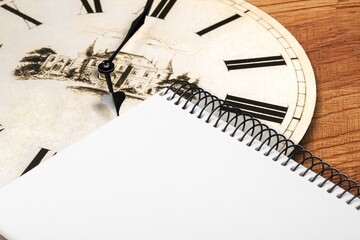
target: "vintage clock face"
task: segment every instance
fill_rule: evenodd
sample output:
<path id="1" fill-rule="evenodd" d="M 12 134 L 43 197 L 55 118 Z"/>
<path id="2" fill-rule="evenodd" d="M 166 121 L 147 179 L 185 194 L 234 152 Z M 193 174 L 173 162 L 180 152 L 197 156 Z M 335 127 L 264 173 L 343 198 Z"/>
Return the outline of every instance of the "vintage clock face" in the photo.
<path id="1" fill-rule="evenodd" d="M 316 94 L 314 74 L 305 52 L 288 31 L 268 15 L 245 1 L 213 0 L 155 0 L 145 24 L 131 39 L 114 61 L 116 67 L 113 76 L 114 89 L 126 92 L 127 98 L 120 112 L 125 111 L 171 83 L 173 79 L 181 79 L 196 83 L 210 92 L 242 108 L 294 141 L 299 142 L 308 128 L 314 111 Z M 36 164 L 66 147 L 115 117 L 114 112 L 100 101 L 100 96 L 107 91 L 105 80 L 97 73 L 97 65 L 111 54 L 122 40 L 131 23 L 142 10 L 146 0 L 123 1 L 119 0 L 40 0 L 33 2 L 22 0 L 9 1 L 0 0 L 0 18 L 4 24 L 0 25 L 0 57 L 1 61 L 0 116 L 0 187 L 18 177 L 30 163 Z"/>

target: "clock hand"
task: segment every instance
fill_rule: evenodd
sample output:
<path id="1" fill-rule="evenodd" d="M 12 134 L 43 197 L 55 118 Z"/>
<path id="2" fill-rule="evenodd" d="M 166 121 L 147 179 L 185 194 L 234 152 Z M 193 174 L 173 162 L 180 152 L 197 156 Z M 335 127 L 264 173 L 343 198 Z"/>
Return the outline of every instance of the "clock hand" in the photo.
<path id="1" fill-rule="evenodd" d="M 101 62 L 98 67 L 98 71 L 103 74 L 105 75 L 106 82 L 110 93 L 112 95 L 115 106 L 116 111 L 118 116 L 119 116 L 119 111 L 122 103 L 125 99 L 125 95 L 122 91 L 114 92 L 112 83 L 111 78 L 111 74 L 114 70 L 115 66 L 113 63 L 113 61 L 116 56 L 120 51 L 122 48 L 129 40 L 140 28 L 144 23 L 145 21 L 146 16 L 149 12 L 153 3 L 153 0 L 147 0 L 146 4 L 142 13 L 133 21 L 129 30 L 123 41 L 110 57 L 110 58 Z"/>
<path id="2" fill-rule="evenodd" d="M 120 91 L 114 92 L 111 79 L 111 74 L 114 70 L 115 66 L 112 62 L 113 61 L 105 60 L 99 64 L 98 69 L 99 73 L 101 73 L 105 75 L 106 82 L 110 93 L 112 97 L 113 102 L 115 106 L 115 111 L 116 109 L 117 116 L 119 116 L 119 111 L 122 104 L 125 99 L 125 93 Z"/>
<path id="3" fill-rule="evenodd" d="M 151 8 L 153 1 L 154 0 L 148 0 L 146 4 L 142 13 L 133 21 L 129 30 L 126 36 L 123 41 L 120 45 L 112 55 L 109 59 L 109 61 L 113 61 L 113 60 L 122 48 L 128 41 L 140 28 L 144 23 L 145 21 L 145 19 L 149 12 Z"/>

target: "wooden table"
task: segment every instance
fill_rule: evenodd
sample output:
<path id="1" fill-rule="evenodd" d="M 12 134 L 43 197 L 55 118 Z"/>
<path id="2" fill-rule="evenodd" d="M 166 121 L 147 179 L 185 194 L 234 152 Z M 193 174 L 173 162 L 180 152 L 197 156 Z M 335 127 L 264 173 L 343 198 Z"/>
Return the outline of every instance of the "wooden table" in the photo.
<path id="1" fill-rule="evenodd" d="M 307 53 L 314 68 L 317 84 L 317 103 L 313 121 L 301 144 L 312 152 L 360 183 L 360 0 L 251 0 L 247 0 L 271 15 L 287 28 L 301 44 Z"/>

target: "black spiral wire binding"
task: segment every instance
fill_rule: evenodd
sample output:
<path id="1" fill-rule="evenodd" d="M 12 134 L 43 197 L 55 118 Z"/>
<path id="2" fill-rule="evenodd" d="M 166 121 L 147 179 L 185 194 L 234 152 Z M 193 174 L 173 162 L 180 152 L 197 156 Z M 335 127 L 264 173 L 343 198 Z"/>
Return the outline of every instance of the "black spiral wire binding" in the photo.
<path id="1" fill-rule="evenodd" d="M 202 108 L 197 117 L 202 118 L 205 111 L 209 114 L 206 119 L 206 123 L 210 123 L 211 116 L 217 118 L 213 126 L 217 128 L 221 119 L 227 123 L 222 130 L 224 133 L 231 124 L 235 128 L 229 136 L 235 137 L 239 131 L 243 134 L 237 139 L 242 142 L 246 136 L 250 136 L 251 140 L 246 145 L 251 147 L 256 140 L 261 144 L 254 150 L 259 151 L 267 145 L 270 149 L 264 153 L 268 157 L 274 150 L 279 153 L 272 159 L 277 162 L 281 156 L 286 156 L 288 159 L 280 164 L 286 167 L 291 160 L 296 162 L 297 164 L 289 169 L 295 172 L 300 166 L 304 166 L 306 170 L 298 174 L 303 178 L 311 171 L 317 174 L 308 180 L 313 183 L 320 175 L 325 179 L 317 185 L 321 188 L 328 182 L 335 184 L 326 191 L 332 193 L 338 187 L 344 190 L 336 196 L 341 199 L 347 192 L 354 196 L 345 202 L 349 204 L 357 198 L 360 198 L 360 185 L 341 172 L 307 150 L 288 139 L 283 135 L 278 133 L 249 114 L 244 112 L 230 103 L 220 99 L 199 87 L 195 84 L 178 80 L 168 87 L 164 94 L 167 95 L 170 91 L 174 93 L 167 100 L 172 100 L 176 97 L 175 105 L 179 105 L 182 99 L 186 100 L 182 107 L 185 111 L 187 109 L 190 101 L 193 106 L 189 113 L 194 115 L 196 107 Z M 355 208 L 360 211 L 360 205 Z"/>

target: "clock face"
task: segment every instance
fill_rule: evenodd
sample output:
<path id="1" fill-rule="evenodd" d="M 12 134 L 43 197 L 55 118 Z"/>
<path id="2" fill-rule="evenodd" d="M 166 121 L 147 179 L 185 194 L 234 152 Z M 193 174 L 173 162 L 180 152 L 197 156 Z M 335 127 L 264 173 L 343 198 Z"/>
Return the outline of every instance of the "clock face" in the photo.
<path id="1" fill-rule="evenodd" d="M 305 52 L 288 31 L 268 15 L 245 1 L 213 0 L 155 0 L 144 25 L 130 40 L 114 60 L 115 70 L 112 76 L 114 89 L 124 91 L 127 97 L 121 109 L 121 114 L 177 79 L 189 81 L 230 102 L 250 113 L 295 142 L 299 142 L 308 128 L 314 111 L 316 94 L 314 74 Z M 104 78 L 96 72 L 98 64 L 109 57 L 124 38 L 132 22 L 142 11 L 146 1 L 142 0 L 125 1 L 111 0 L 56 0 L 52 1 L 40 0 L 33 2 L 22 0 L 10 1 L 0 0 L 0 20 L 11 24 L 0 24 L 0 57 L 2 65 L 0 75 L 2 82 L 0 90 L 0 144 L 2 151 L 0 158 L 0 186 L 18 177 L 30 164 L 35 165 L 71 144 L 115 117 L 113 110 L 101 103 L 100 97 L 107 92 L 107 86 Z"/>

